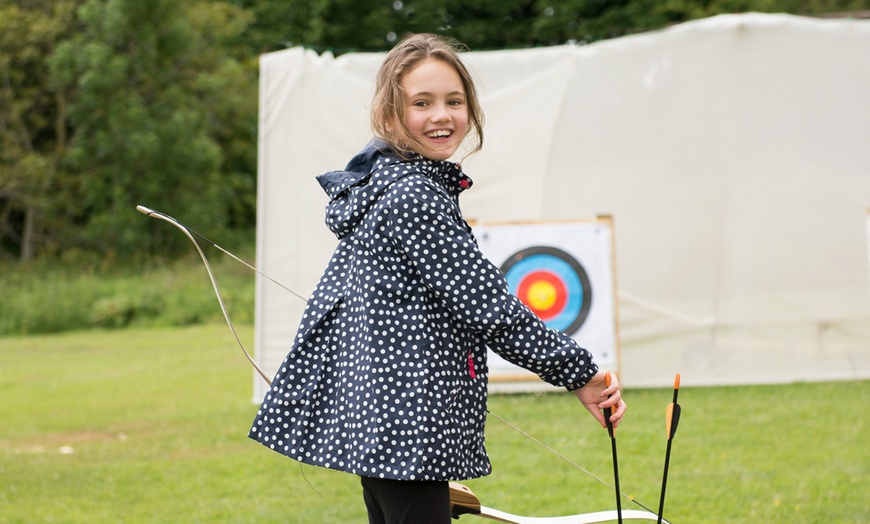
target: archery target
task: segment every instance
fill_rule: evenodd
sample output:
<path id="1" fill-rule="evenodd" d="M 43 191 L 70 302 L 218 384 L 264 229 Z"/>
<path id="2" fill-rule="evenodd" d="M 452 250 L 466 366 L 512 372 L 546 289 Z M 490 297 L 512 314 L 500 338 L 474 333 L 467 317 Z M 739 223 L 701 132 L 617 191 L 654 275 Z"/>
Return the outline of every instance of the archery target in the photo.
<path id="1" fill-rule="evenodd" d="M 608 221 L 578 221 L 572 222 L 510 223 L 502 224 L 475 224 L 474 231 L 481 250 L 504 274 L 510 292 L 515 295 L 551 328 L 561 331 L 590 351 L 599 366 L 618 366 L 618 354 L 612 224 Z M 490 349 L 488 360 L 490 387 L 506 391 L 535 390 L 536 375 L 508 361 Z"/>
<path id="2" fill-rule="evenodd" d="M 588 274 L 578 260 L 563 250 L 549 246 L 534 246 L 520 250 L 509 257 L 500 268 L 505 275 L 510 292 L 514 294 L 550 327 L 571 335 L 577 332 L 586 320 L 590 310 L 592 298 L 592 290 Z"/>

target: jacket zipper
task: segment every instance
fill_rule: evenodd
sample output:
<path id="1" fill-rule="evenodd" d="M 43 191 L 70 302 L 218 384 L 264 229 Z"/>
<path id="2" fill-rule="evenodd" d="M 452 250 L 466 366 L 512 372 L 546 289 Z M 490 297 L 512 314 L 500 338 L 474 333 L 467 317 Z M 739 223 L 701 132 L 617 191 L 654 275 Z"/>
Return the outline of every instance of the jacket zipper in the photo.
<path id="1" fill-rule="evenodd" d="M 472 379 L 476 378 L 476 374 L 474 368 L 474 363 L 472 353 L 471 349 L 470 351 L 469 349 L 467 361 L 468 359 L 469 372 Z"/>

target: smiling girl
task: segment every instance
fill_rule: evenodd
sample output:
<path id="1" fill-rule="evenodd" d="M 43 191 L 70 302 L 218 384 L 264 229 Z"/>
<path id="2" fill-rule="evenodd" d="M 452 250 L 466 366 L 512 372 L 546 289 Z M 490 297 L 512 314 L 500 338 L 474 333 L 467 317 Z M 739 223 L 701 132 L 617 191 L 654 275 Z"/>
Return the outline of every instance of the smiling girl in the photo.
<path id="1" fill-rule="evenodd" d="M 614 427 L 623 418 L 626 407 L 615 379 L 609 387 L 590 354 L 567 335 L 550 329 L 512 294 L 498 268 L 482 255 L 459 207 L 459 195 L 473 183 L 451 159 L 466 139 L 472 140 L 471 154 L 483 146 L 483 119 L 472 79 L 454 47 L 435 35 L 410 35 L 388 54 L 378 73 L 372 111 L 372 126 L 376 138 L 343 169 L 317 177 L 330 199 L 326 213 L 327 225 L 340 241 L 308 304 L 292 347 L 277 373 L 248 435 L 271 449 L 302 462 L 359 475 L 370 524 L 448 524 L 451 520 L 448 481 L 480 477 L 492 472 L 484 445 L 487 391 L 487 346 L 507 360 L 537 373 L 544 381 L 572 390 L 603 427 L 606 423 L 600 409 L 611 407 Z"/>

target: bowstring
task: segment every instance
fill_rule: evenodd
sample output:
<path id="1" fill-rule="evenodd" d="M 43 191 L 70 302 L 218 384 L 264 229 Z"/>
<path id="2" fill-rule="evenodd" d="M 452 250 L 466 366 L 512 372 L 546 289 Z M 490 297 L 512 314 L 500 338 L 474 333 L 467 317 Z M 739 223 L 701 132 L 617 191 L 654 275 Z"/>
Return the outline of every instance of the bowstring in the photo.
<path id="1" fill-rule="evenodd" d="M 532 435 L 498 415 L 487 409 L 488 414 L 518 433 L 547 450 L 564 461 L 585 473 L 611 489 L 615 490 L 615 486 L 580 465 L 575 461 L 558 451 L 544 443 Z M 656 513 L 631 496 L 620 491 L 621 495 L 645 510 L 651 513 Z"/>
<path id="2" fill-rule="evenodd" d="M 282 288 L 306 303 L 309 301 L 302 296 L 247 262 L 209 239 L 192 228 L 185 226 L 190 232 L 212 246 L 248 268 Z M 324 495 L 314 486 L 305 473 L 304 464 L 299 461 L 300 472 L 303 479 L 311 490 L 315 492 L 321 499 Z"/>
<path id="3" fill-rule="evenodd" d="M 296 292 L 291 289 L 262 271 L 255 266 L 242 259 L 231 252 L 225 249 L 194 229 L 181 222 L 167 214 L 153 210 L 149 210 L 151 214 L 160 215 L 180 224 L 191 233 L 210 245 L 253 271 L 257 274 L 267 279 L 306 303 L 309 302 L 307 298 Z"/>
<path id="4" fill-rule="evenodd" d="M 141 212 L 149 216 L 155 215 L 174 225 L 179 226 L 182 231 L 195 236 L 229 256 L 233 259 L 274 283 L 292 294 L 307 303 L 307 299 L 237 256 L 209 239 L 200 233 L 167 214 L 147 208 L 137 209 Z M 223 312 L 232 332 L 253 366 L 270 386 L 271 382 L 250 356 L 236 333 L 224 304 L 215 278 L 205 256 L 197 242 L 191 237 L 194 244 L 203 259 L 214 287 Z M 300 472 L 305 482 L 319 497 L 323 498 L 322 493 L 316 489 L 304 472 L 304 464 L 299 462 Z"/>

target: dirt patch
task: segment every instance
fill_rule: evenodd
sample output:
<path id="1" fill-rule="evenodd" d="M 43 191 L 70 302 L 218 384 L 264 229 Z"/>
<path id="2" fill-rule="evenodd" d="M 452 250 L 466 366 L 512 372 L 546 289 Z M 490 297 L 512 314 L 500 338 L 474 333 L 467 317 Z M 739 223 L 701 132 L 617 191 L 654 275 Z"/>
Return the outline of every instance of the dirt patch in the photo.
<path id="1" fill-rule="evenodd" d="M 26 441 L 22 440 L 0 441 L 0 447 L 19 453 L 30 453 L 34 454 L 59 452 L 63 454 L 72 454 L 74 450 L 74 445 L 83 442 L 118 440 L 127 440 L 126 432 L 109 432 L 83 431 L 77 432 L 55 433 L 40 435 L 38 439 Z"/>

